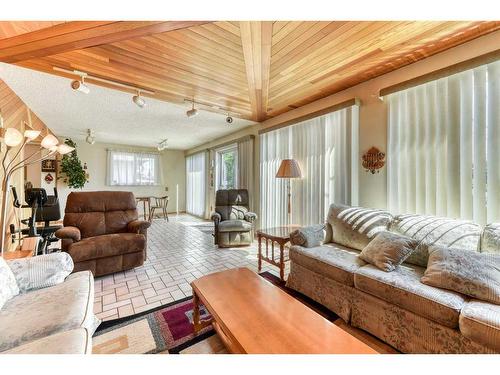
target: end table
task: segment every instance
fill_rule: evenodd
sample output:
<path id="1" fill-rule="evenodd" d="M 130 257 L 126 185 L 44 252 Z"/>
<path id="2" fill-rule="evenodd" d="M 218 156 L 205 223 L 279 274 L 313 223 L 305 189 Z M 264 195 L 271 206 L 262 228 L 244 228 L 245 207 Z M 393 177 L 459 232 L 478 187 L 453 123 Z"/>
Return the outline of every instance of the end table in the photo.
<path id="1" fill-rule="evenodd" d="M 285 245 L 290 239 L 290 233 L 301 227 L 297 225 L 289 225 L 285 226 L 263 229 L 261 229 L 256 232 L 258 240 L 258 271 L 260 272 L 262 268 L 262 262 L 263 260 L 280 268 L 280 278 L 284 281 L 285 262 L 284 253 Z M 275 251 L 274 247 L 276 242 L 279 246 L 279 260 L 275 261 Z M 265 239 L 265 257 L 262 253 L 262 240 Z M 271 244 L 271 254 L 269 254 L 269 241 Z"/>

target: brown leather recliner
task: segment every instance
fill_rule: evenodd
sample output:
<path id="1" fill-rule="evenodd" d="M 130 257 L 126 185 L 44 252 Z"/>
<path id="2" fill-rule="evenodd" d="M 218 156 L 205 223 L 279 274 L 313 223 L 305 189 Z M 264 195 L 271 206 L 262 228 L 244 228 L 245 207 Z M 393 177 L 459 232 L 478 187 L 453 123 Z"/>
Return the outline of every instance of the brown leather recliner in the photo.
<path id="1" fill-rule="evenodd" d="M 132 192 L 110 191 L 98 191 L 96 192 L 73 192 L 69 194 L 65 208 L 64 227 L 56 231 L 55 235 L 62 240 L 62 249 L 70 254 L 74 262 L 74 272 L 85 270 L 90 270 L 96 277 L 141 266 L 146 258 L 147 240 L 147 229 L 151 224 L 146 221 L 138 220 L 138 215 L 135 198 Z"/>

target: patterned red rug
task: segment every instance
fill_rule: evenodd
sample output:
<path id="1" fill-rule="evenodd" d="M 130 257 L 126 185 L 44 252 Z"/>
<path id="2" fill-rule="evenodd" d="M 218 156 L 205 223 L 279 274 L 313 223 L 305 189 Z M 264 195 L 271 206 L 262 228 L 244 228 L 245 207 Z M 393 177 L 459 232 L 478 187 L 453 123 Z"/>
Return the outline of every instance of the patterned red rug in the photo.
<path id="1" fill-rule="evenodd" d="M 190 297 L 132 316 L 108 321 L 102 323 L 94 336 L 93 353 L 135 353 L 159 353 L 167 351 L 171 354 L 176 354 L 188 347 L 207 338 L 216 332 L 210 327 L 206 327 L 195 336 L 192 325 L 193 319 L 193 307 L 192 298 Z M 331 321 L 337 319 L 336 315 L 322 306 L 305 296 L 286 287 L 279 278 L 268 272 L 264 272 L 259 275 L 282 289 Z M 202 320 L 210 319 L 210 313 L 202 306 L 200 311 Z"/>

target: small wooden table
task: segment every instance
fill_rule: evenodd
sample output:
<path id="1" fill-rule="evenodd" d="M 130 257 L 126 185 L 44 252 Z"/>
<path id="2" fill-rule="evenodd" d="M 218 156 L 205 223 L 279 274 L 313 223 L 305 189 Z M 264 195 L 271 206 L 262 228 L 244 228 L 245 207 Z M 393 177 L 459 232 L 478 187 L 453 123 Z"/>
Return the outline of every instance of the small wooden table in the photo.
<path id="1" fill-rule="evenodd" d="M 284 226 L 259 230 L 256 232 L 258 240 L 258 271 L 260 272 L 262 268 L 262 260 L 263 260 L 280 268 L 280 277 L 284 282 L 285 260 L 285 256 L 284 252 L 286 243 L 290 241 L 290 233 L 301 227 L 293 224 L 292 225 Z M 274 243 L 279 244 L 279 260 L 275 261 L 274 247 Z M 265 245 L 266 255 L 262 255 L 262 239 L 265 239 Z M 271 257 L 269 257 L 269 241 L 271 244 Z"/>
<path id="2" fill-rule="evenodd" d="M 141 201 L 143 203 L 144 215 L 144 220 L 150 220 L 149 213 L 150 215 L 151 201 L 151 197 L 149 196 L 139 196 L 141 197 L 136 197 L 136 201 L 140 204 Z M 147 209 L 146 211 L 146 207 L 147 205 Z"/>
<path id="3" fill-rule="evenodd" d="M 207 325 L 212 324 L 227 348 L 231 353 L 266 354 L 373 354 L 375 350 L 326 319 L 270 282 L 246 268 L 237 268 L 207 275 L 193 281 L 194 312 L 193 316 L 195 333 Z M 199 305 L 201 301 L 212 316 L 212 321 L 200 321 Z"/>

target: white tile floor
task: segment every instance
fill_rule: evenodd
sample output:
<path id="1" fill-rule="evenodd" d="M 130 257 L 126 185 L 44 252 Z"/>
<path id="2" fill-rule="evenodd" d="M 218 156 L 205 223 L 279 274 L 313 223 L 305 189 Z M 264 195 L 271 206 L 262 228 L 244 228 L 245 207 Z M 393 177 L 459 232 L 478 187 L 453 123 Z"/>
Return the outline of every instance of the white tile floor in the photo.
<path id="1" fill-rule="evenodd" d="M 192 295 L 190 283 L 194 279 L 213 272 L 239 267 L 247 267 L 257 273 L 257 245 L 256 240 L 251 247 L 220 249 L 213 244 L 213 238 L 210 234 L 190 226 L 202 224 L 201 220 L 186 214 L 177 216 L 171 215 L 169 223 L 162 219 L 155 219 L 148 233 L 148 253 L 146 262 L 143 266 L 127 271 L 101 277 L 95 279 L 95 297 L 94 310 L 98 317 L 104 320 L 108 320 L 131 315 Z M 269 271 L 276 275 L 280 275 L 277 268 L 264 262 L 262 271 Z"/>

